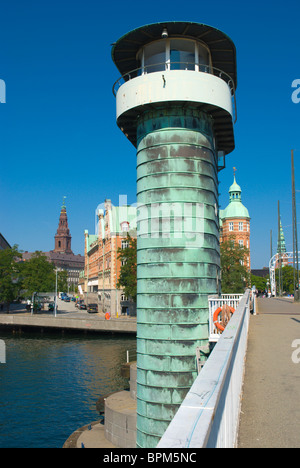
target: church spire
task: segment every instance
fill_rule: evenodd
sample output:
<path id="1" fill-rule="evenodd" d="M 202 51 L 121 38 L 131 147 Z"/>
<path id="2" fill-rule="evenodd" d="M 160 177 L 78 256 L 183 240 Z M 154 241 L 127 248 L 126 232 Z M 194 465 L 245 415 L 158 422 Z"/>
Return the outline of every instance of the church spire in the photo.
<path id="1" fill-rule="evenodd" d="M 242 191 L 239 185 L 237 184 L 235 174 L 236 170 L 235 166 L 233 169 L 234 175 L 234 180 L 232 185 L 230 186 L 229 191 L 229 196 L 230 202 L 240 202 L 241 200 L 241 193 Z"/>
<path id="2" fill-rule="evenodd" d="M 286 249 L 285 240 L 283 229 L 282 227 L 281 218 L 280 219 L 280 226 L 279 239 L 277 245 L 277 253 L 286 253 Z"/>
<path id="3" fill-rule="evenodd" d="M 67 213 L 66 209 L 65 200 L 66 197 L 63 197 L 63 203 L 61 209 L 59 220 L 58 228 L 55 237 L 55 245 L 54 252 L 69 254 L 73 253 L 71 249 L 71 237 L 68 225 Z"/>

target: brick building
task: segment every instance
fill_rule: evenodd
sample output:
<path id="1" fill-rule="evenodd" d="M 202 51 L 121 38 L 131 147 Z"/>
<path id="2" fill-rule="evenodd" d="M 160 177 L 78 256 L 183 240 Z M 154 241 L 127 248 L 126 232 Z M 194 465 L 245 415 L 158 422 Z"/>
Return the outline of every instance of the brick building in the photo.
<path id="1" fill-rule="evenodd" d="M 111 200 L 105 199 L 104 208 L 97 211 L 97 233 L 92 235 L 85 231 L 85 260 L 84 275 L 81 276 L 80 281 L 81 289 L 87 303 L 97 303 L 99 310 L 104 313 L 109 312 L 113 316 L 117 316 L 128 311 L 131 315 L 135 315 L 135 305 L 126 298 L 122 290 L 117 288 L 121 266 L 121 262 L 118 258 L 118 249 L 123 248 L 127 246 L 127 232 L 132 237 L 136 238 L 136 208 L 131 206 L 126 205 L 117 207 L 111 204 Z"/>
<path id="2" fill-rule="evenodd" d="M 72 254 L 71 245 L 71 238 L 70 231 L 68 225 L 68 221 L 65 203 L 64 201 L 63 203 L 60 214 L 58 228 L 55 237 L 55 247 L 53 252 L 57 253 Z"/>
<path id="3" fill-rule="evenodd" d="M 244 260 L 249 271 L 251 270 L 250 253 L 250 218 L 248 210 L 242 203 L 241 198 L 241 187 L 236 183 L 236 179 L 234 174 L 234 180 L 229 189 L 229 204 L 224 210 L 220 210 L 220 243 L 232 239 L 240 245 L 249 249 L 249 253 Z"/>

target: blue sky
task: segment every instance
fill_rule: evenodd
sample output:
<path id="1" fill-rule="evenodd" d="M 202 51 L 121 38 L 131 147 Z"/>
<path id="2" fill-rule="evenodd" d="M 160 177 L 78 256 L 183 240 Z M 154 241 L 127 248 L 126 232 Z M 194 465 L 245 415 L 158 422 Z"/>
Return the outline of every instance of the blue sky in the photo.
<path id="1" fill-rule="evenodd" d="M 270 231 L 273 231 L 273 251 L 277 241 L 277 203 L 279 199 L 287 248 L 292 251 L 291 149 L 295 150 L 296 189 L 300 189 L 300 104 L 292 103 L 292 82 L 300 77 L 300 47 L 299 30 L 300 4 L 296 0 L 259 2 L 217 1 L 204 2 L 162 1 L 153 0 L 146 4 L 136 0 L 107 2 L 88 0 L 59 1 L 27 0 L 2 0 L 1 5 L 0 54 L 0 78 L 6 82 L 6 104 L 0 104 L 1 169 L 0 174 L 0 231 L 11 244 L 18 244 L 21 250 L 50 250 L 54 248 L 54 238 L 63 197 L 65 195 L 74 253 L 84 253 L 84 230 L 95 233 L 95 208 L 109 197 L 117 206 L 119 195 L 127 194 L 128 204 L 136 202 L 136 161 L 135 150 L 115 124 L 115 100 L 111 87 L 120 74 L 111 60 L 111 44 L 129 31 L 145 24 L 164 21 L 190 21 L 204 23 L 222 30 L 234 41 L 237 51 L 237 69 L 238 75 L 237 100 L 238 118 L 235 128 L 236 149 L 227 157 L 226 169 L 220 172 L 220 208 L 225 208 L 228 202 L 228 189 L 233 179 L 233 167 L 237 167 L 236 178 L 242 189 L 242 200 L 251 215 L 251 251 L 252 269 L 268 266 L 270 255 Z M 300 208 L 297 195 L 298 219 L 300 223 Z"/>

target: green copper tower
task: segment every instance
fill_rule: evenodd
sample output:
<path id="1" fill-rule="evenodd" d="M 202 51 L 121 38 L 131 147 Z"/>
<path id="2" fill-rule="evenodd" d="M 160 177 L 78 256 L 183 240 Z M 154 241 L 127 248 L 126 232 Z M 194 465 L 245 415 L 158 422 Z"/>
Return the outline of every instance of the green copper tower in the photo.
<path id="1" fill-rule="evenodd" d="M 280 227 L 279 238 L 277 244 L 277 253 L 283 254 L 286 253 L 286 249 L 285 238 L 282 226 L 281 217 L 280 218 Z"/>
<path id="2" fill-rule="evenodd" d="M 220 266 L 219 235 L 218 171 L 224 167 L 225 156 L 234 149 L 233 123 L 235 119 L 236 60 L 234 43 L 224 33 L 207 25 L 189 22 L 168 22 L 147 25 L 132 31 L 122 37 L 112 46 L 112 58 L 122 76 L 115 84 L 113 90 L 116 97 L 117 124 L 136 149 L 137 161 L 137 203 L 138 207 L 137 276 L 137 447 L 155 448 L 197 375 L 196 347 L 208 347 L 209 330 L 208 295 L 219 293 Z"/>

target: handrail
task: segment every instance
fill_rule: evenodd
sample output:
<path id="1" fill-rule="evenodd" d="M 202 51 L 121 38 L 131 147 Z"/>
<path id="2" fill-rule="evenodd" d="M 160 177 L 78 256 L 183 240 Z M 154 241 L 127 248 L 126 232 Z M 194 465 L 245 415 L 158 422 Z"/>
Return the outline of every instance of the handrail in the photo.
<path id="1" fill-rule="evenodd" d="M 135 349 L 131 349 L 126 351 L 126 362 L 128 363 L 132 361 L 136 361 L 137 354 L 137 350 Z"/>
<path id="2" fill-rule="evenodd" d="M 250 311 L 250 291 L 247 290 L 208 359 L 160 441 L 156 448 L 204 448 L 215 447 L 232 448 L 236 446 L 240 412 L 241 399 L 247 343 Z"/>
<path id="3" fill-rule="evenodd" d="M 184 65 L 194 67 L 189 71 L 194 71 L 202 73 L 208 73 L 217 76 L 225 81 L 229 87 L 234 103 L 234 111 L 235 117 L 234 124 L 237 120 L 237 111 L 235 91 L 235 86 L 233 81 L 231 77 L 225 72 L 217 67 L 213 67 L 209 65 L 198 64 L 194 62 L 185 62 L 170 61 L 166 62 L 162 62 L 144 66 L 132 70 L 126 73 L 117 79 L 113 85 L 112 90 L 115 98 L 117 93 L 116 88 L 117 85 L 121 86 L 121 81 L 127 82 L 133 78 L 149 73 L 154 73 L 148 70 L 152 68 L 162 67 L 162 70 L 154 70 L 154 72 L 161 71 L 177 71 L 182 69 L 180 68 L 172 69 L 172 65 Z"/>

